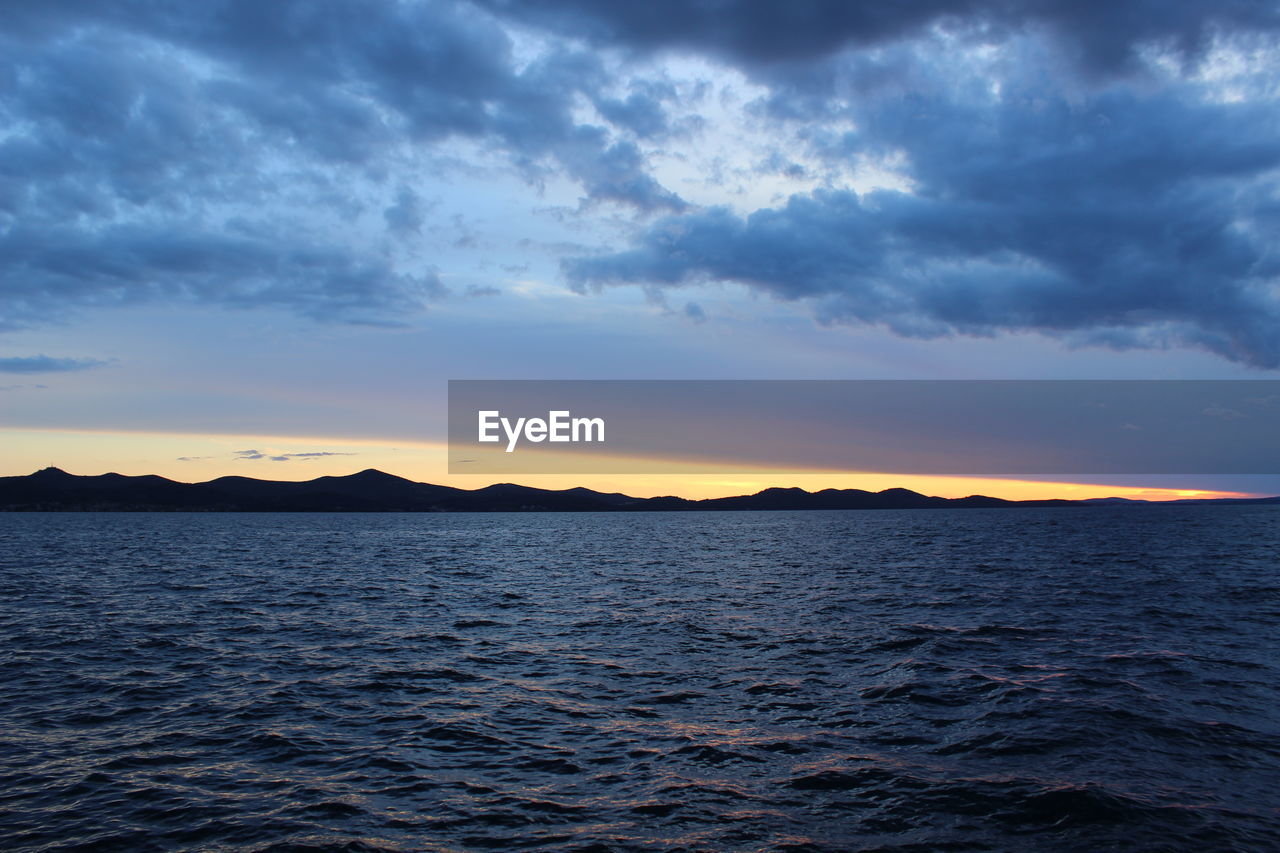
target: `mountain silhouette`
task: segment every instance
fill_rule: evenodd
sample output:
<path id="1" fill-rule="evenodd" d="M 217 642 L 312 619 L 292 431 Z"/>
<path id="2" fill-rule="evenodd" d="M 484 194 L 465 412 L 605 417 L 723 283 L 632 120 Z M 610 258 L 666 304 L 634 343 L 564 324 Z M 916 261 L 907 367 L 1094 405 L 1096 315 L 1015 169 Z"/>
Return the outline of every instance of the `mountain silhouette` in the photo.
<path id="1" fill-rule="evenodd" d="M 1116 498 L 1076 500 L 1008 500 L 978 495 L 961 498 L 930 497 L 899 487 L 876 492 L 853 489 L 825 489 L 814 493 L 798 488 L 768 488 L 750 495 L 694 500 L 671 496 L 640 498 L 577 487 L 563 490 L 548 490 L 506 483 L 470 490 L 416 482 L 372 469 L 345 476 L 324 476 L 301 482 L 262 480 L 232 475 L 201 483 L 182 483 L 154 475 L 128 476 L 113 473 L 80 477 L 52 467 L 24 476 L 0 477 L 0 511 L 235 511 L 390 512 L 663 511 L 838 510 L 893 509 L 1052 507 L 1146 504 L 1150 502 Z M 1174 502 L 1185 504 L 1280 504 L 1280 497 L 1236 499 L 1191 499 Z"/>

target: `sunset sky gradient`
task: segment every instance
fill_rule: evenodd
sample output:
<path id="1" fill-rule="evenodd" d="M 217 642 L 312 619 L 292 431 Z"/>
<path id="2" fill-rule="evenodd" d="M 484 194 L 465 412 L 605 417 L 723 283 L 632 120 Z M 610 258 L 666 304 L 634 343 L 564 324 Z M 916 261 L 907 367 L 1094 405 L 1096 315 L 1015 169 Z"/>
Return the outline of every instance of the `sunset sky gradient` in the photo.
<path id="1" fill-rule="evenodd" d="M 1268 3 L 925 2 L 908 4 L 551 0 L 146 3 L 9 3 L 0 49 L 0 474 L 25 474 L 50 464 L 77 473 L 157 473 L 189 482 L 231 473 L 290 480 L 375 467 L 416 480 L 480 487 L 445 468 L 445 382 L 450 379 L 948 379 L 1003 378 L 1266 379 L 1280 376 L 1279 12 Z M 743 477 L 601 477 L 593 482 L 525 482 L 700 498 L 769 486 L 907 488 L 948 497 L 979 492 L 1006 497 L 1280 493 L 1280 482 L 1263 478 L 1135 479 L 1073 485 L 764 469 Z"/>

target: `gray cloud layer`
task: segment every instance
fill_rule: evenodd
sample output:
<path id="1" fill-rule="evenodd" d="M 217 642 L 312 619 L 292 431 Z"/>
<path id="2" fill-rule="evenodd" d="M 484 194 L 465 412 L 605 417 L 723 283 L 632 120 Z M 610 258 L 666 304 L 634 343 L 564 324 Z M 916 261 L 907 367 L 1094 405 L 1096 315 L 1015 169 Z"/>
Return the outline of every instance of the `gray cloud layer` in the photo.
<path id="1" fill-rule="evenodd" d="M 810 62 L 848 47 L 867 47 L 919 36 L 937 27 L 982 40 L 997 40 L 1022 30 L 1039 29 L 1054 37 L 1083 68 L 1091 72 L 1108 74 L 1129 70 L 1139 63 L 1139 50 L 1152 43 L 1175 51 L 1186 60 L 1199 58 L 1215 35 L 1242 32 L 1274 32 L 1280 29 L 1280 10 L 1265 0 L 1171 3 L 1160 0 L 1131 0 L 1121 3 L 1104 0 L 917 0 L 909 3 L 859 2 L 848 0 L 655 0 L 477 0 L 482 5 L 539 26 L 637 50 L 671 49 L 719 55 L 741 65 L 755 68 L 789 62 Z"/>
<path id="2" fill-rule="evenodd" d="M 401 315 L 445 293 L 433 270 L 405 273 L 368 245 L 336 238 L 306 217 L 319 206 L 336 212 L 357 203 L 343 183 L 352 175 L 376 185 L 397 153 L 451 139 L 468 139 L 494 146 L 530 177 L 556 169 L 580 182 L 589 200 L 618 202 L 643 210 L 681 210 L 685 204 L 650 177 L 634 140 L 573 119 L 574 99 L 605 84 L 601 63 L 590 54 L 557 49 L 521 66 L 510 38 L 497 23 L 471 8 L 454 3 L 230 2 L 194 4 L 115 3 L 17 4 L 8 8 L 6 34 L 0 38 L 0 120 L 11 132 L 0 141 L 0 331 L 59 320 L 68 308 L 158 299 L 188 299 L 228 306 L 280 306 L 320 320 L 376 322 Z M 657 101 L 641 99 L 606 106 L 620 124 L 651 134 L 662 127 Z M 402 190 L 385 216 L 388 232 L 412 232 L 422 221 L 416 198 Z"/>
<path id="3" fill-rule="evenodd" d="M 916 337 L 1032 331 L 1115 347 L 1194 346 L 1255 367 L 1280 368 L 1280 301 L 1277 297 L 1280 145 L 1273 95 L 1250 91 L 1225 103 L 1213 87 L 1185 73 L 1149 68 L 1139 81 L 1123 76 L 1142 45 L 1164 43 L 1186 63 L 1201 55 L 1211 34 L 1225 39 L 1236 25 L 1276 26 L 1274 11 L 1250 3 L 1200 8 L 1200 13 L 1127 17 L 1118 30 L 1104 27 L 1114 13 L 1091 5 L 1027 4 L 1056 35 L 1090 60 L 1088 72 L 1115 79 L 1084 81 L 1075 73 L 1050 73 L 1028 53 L 1039 43 L 1008 42 L 1004 66 L 981 68 L 907 44 L 759 71 L 771 92 L 757 107 L 775 120 L 804 125 L 812 155 L 832 165 L 898 160 L 912 188 L 858 193 L 838 188 L 794 195 L 782 205 L 741 216 L 721 207 L 691 211 L 654 222 L 623 252 L 566 259 L 563 269 L 577 289 L 622 283 L 668 286 L 711 281 L 738 282 L 784 300 L 807 300 L 824 322 L 881 324 L 899 335 Z M 679 44 L 707 44 L 754 62 L 782 58 L 752 47 L 750 33 L 709 36 L 682 29 Z M 1018 23 L 1009 9 L 996 3 L 971 7 L 973 24 Z M 813 33 L 814 51 L 830 51 L 854 36 Z M 907 15 L 882 22 L 887 39 L 915 26 Z M 838 120 L 857 130 L 826 132 Z M 637 43 L 660 35 L 640 33 L 630 37 Z"/>
<path id="4" fill-rule="evenodd" d="M 1277 203 L 1271 182 L 1252 183 L 1280 165 L 1271 110 L 1245 104 L 1206 104 L 1108 91 L 1080 104 L 1045 103 L 1029 109 L 1019 98 L 980 103 L 937 97 L 880 99 L 858 116 L 865 130 L 839 140 L 831 157 L 887 148 L 907 152 L 917 186 L 912 193 L 831 191 L 792 196 L 786 205 L 740 217 L 720 208 L 660 219 L 627 252 L 568 260 L 565 271 L 579 286 L 625 282 L 671 285 L 708 280 L 741 282 L 786 300 L 813 299 L 823 320 L 884 324 L 899 334 L 918 337 L 1024 330 L 1070 334 L 1117 346 L 1189 344 L 1259 367 L 1280 367 L 1280 305 L 1275 296 Z"/>
<path id="5" fill-rule="evenodd" d="M 577 181 L 587 201 L 623 204 L 642 218 L 635 239 L 615 253 L 565 259 L 565 275 L 579 289 L 614 284 L 674 286 L 707 280 L 737 282 L 785 300 L 805 300 L 826 323 L 877 323 L 908 337 L 1032 331 L 1118 347 L 1188 345 L 1258 367 L 1280 368 L 1276 252 L 1280 143 L 1272 88 L 1280 14 L 1272 3 L 1227 0 L 1211 3 L 930 0 L 911 4 L 752 0 L 589 0 L 374 2 L 225 0 L 196 4 L 11 2 L 0 48 L 0 284 L 0 331 L 62 320 L 74 309 L 161 299 L 236 307 L 276 307 L 321 321 L 391 323 L 448 292 L 430 261 L 407 267 L 341 225 L 361 203 L 347 185 L 354 177 L 383 193 L 375 218 L 389 240 L 419 233 L 430 205 L 404 184 L 397 158 L 457 139 L 485 147 L 533 181 L 555 174 Z M 607 61 L 603 54 L 635 57 L 676 50 L 735 66 L 766 89 L 757 116 L 804 145 L 806 156 L 836 170 L 865 162 L 894 162 L 911 188 L 858 194 L 839 182 L 747 214 L 693 207 L 654 178 L 640 146 L 671 133 L 674 90 Z M 1260 68 L 1231 97 L 1196 76 L 1216 46 L 1248 47 Z M 546 49 L 523 52 L 512 27 L 531 27 Z M 997 54 L 981 68 L 960 54 L 980 45 Z"/>
<path id="6" fill-rule="evenodd" d="M 101 366 L 108 363 L 99 359 L 54 357 L 43 355 L 20 357 L 0 357 L 0 373 L 11 373 L 26 374 L 80 371 Z"/>

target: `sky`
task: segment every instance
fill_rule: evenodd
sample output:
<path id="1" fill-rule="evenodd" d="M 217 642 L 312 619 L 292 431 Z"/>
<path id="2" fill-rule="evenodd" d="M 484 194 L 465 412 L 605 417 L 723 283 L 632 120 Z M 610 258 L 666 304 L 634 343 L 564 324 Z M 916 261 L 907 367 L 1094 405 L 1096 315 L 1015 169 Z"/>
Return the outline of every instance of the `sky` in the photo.
<path id="1" fill-rule="evenodd" d="M 479 487 L 444 464 L 447 379 L 1280 379 L 1279 11 L 1270 3 L 1229 0 L 1211 3 L 930 0 L 910 4 L 745 0 L 475 0 L 471 2 L 15 2 L 7 3 L 0 52 L 0 474 L 24 474 L 50 463 L 77 473 L 156 473 L 191 481 L 232 473 L 291 480 L 376 467 L 421 480 Z M 699 497 L 759 485 L 912 485 L 1022 496 L 1065 487 L 964 480 L 895 482 L 818 469 L 721 480 L 631 477 L 583 484 Z M 1280 493 L 1280 482 L 1236 479 L 1097 483 L 1105 494 L 1167 489 Z"/>

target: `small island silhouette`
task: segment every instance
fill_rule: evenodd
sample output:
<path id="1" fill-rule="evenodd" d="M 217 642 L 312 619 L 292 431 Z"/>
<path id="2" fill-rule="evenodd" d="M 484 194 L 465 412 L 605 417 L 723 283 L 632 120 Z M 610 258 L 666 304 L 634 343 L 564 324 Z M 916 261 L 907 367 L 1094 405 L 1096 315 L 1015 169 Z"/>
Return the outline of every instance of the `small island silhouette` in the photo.
<path id="1" fill-rule="evenodd" d="M 52 466 L 25 476 L 0 477 L 0 511 L 155 511 L 416 512 L 557 512 L 810 510 L 1066 507 L 1158 503 L 1124 498 L 1011 500 L 978 495 L 961 498 L 932 497 L 898 487 L 876 492 L 855 489 L 808 491 L 798 488 L 771 488 L 749 495 L 694 500 L 671 496 L 639 498 L 617 493 L 603 493 L 580 487 L 557 491 L 503 483 L 472 490 L 416 482 L 372 469 L 345 476 L 325 476 L 303 482 L 262 480 L 232 475 L 201 483 L 183 483 L 154 475 L 128 476 L 112 473 L 94 476 L 76 476 Z M 1157 502 L 1187 504 L 1280 505 L 1280 497 L 1227 499 L 1189 499 Z"/>

